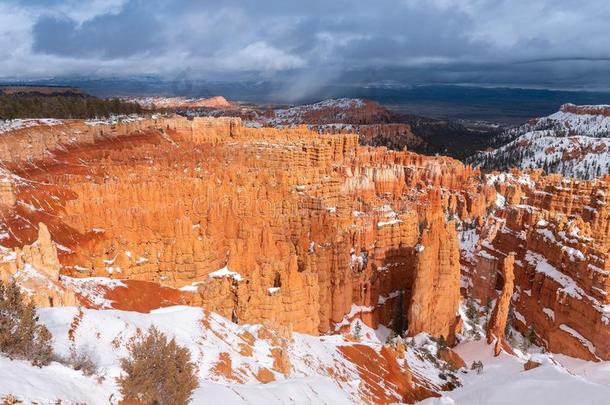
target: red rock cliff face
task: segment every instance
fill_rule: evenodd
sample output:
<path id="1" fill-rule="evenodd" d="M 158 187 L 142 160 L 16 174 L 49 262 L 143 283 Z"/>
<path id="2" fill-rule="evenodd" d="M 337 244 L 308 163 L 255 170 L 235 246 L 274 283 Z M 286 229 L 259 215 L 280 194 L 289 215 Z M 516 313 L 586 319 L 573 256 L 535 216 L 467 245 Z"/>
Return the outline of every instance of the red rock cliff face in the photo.
<path id="1" fill-rule="evenodd" d="M 443 212 L 439 199 L 433 203 L 431 209 L 433 213 L 429 226 L 423 233 L 420 244 L 416 248 L 417 252 L 415 276 L 411 304 L 409 312 L 409 334 L 413 336 L 421 332 L 428 332 L 435 336 L 444 336 L 450 344 L 453 344 L 459 320 L 457 312 L 460 300 L 460 275 L 459 248 L 456 229 L 453 222 L 445 224 Z"/>
<path id="2" fill-rule="evenodd" d="M 610 116 L 610 106 L 606 106 L 594 105 L 589 106 L 583 105 L 579 106 L 572 104 L 563 104 L 560 109 L 561 111 L 566 112 L 577 114 L 597 115 L 601 115 Z"/>
<path id="3" fill-rule="evenodd" d="M 560 176 L 542 176 L 538 173 L 523 174 L 516 172 L 503 178 L 497 187 L 514 205 L 507 205 L 490 218 L 479 244 L 477 261 L 470 293 L 484 301 L 494 296 L 482 297 L 480 291 L 488 291 L 497 278 L 497 264 L 502 257 L 510 252 L 516 252 L 514 265 L 515 293 L 512 297 L 516 318 L 513 325 L 522 331 L 534 327 L 537 342 L 546 346 L 549 350 L 592 360 L 610 358 L 610 296 L 609 214 L 608 201 L 609 177 L 592 181 L 577 181 L 564 179 Z"/>
<path id="4" fill-rule="evenodd" d="M 245 129 L 238 119 L 194 119 L 179 118 L 93 126 L 77 121 L 51 127 L 28 128 L 0 138 L 0 153 L 9 171 L 3 184 L 2 230 L 9 236 L 1 242 L 7 247 L 19 247 L 36 239 L 38 222 L 46 224 L 53 238 L 62 248 L 57 252 L 63 275 L 78 278 L 95 276 L 152 282 L 191 294 L 190 302 L 204 306 L 238 322 L 270 323 L 309 333 L 327 333 L 340 329 L 355 316 L 374 326 L 381 322 L 402 330 L 408 323 L 415 278 L 423 278 L 418 289 L 425 298 L 426 277 L 446 289 L 448 300 L 441 302 L 444 319 L 437 323 L 418 315 L 421 329 L 450 336 L 459 300 L 455 226 L 444 219 L 448 215 L 478 221 L 495 198 L 494 188 L 477 182 L 478 172 L 454 160 L 358 146 L 357 135 L 319 135 L 304 128 L 284 129 Z M 423 299 L 417 305 L 431 305 L 430 298 Z M 427 246 L 420 254 L 417 245 Z M 425 262 L 434 266 L 424 269 Z"/>

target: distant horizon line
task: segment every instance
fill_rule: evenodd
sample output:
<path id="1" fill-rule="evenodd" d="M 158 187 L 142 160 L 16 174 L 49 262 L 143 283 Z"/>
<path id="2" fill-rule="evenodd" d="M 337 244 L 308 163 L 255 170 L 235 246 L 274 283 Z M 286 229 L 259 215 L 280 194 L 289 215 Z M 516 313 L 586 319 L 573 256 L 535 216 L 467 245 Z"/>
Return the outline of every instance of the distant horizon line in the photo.
<path id="1" fill-rule="evenodd" d="M 588 86 L 568 87 L 552 85 L 529 84 L 493 83 L 456 82 L 401 83 L 395 80 L 390 80 L 386 83 L 380 81 L 368 83 L 360 82 L 349 83 L 345 82 L 329 83 L 321 88 L 343 87 L 348 88 L 380 88 L 411 89 L 421 87 L 452 87 L 475 88 L 494 90 L 518 90 L 562 92 L 610 93 L 610 87 Z M 135 81 L 156 80 L 160 83 L 169 84 L 176 79 L 161 75 L 127 75 L 125 76 L 82 76 L 60 77 L 28 78 L 0 77 L 0 86 L 27 86 L 66 87 L 78 88 L 79 86 L 71 83 L 81 81 Z M 231 84 L 258 85 L 262 84 L 277 85 L 283 84 L 285 80 L 256 80 L 252 79 L 244 80 L 212 80 L 201 78 L 191 78 L 192 82 L 216 84 L 216 85 Z"/>

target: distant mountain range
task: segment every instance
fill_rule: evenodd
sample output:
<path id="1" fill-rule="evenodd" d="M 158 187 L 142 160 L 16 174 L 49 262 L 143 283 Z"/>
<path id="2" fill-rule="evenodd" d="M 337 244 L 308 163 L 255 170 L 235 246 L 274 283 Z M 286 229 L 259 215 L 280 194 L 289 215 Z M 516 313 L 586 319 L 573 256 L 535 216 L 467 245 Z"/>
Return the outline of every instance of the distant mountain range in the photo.
<path id="1" fill-rule="evenodd" d="M 353 132 L 359 134 L 361 143 L 398 150 L 406 148 L 418 153 L 448 155 L 489 170 L 506 170 L 512 167 L 544 169 L 546 173 L 560 173 L 564 176 L 589 179 L 610 173 L 610 107 L 605 104 L 578 105 L 571 103 L 561 105 L 558 112 L 537 114 L 550 109 L 558 100 L 610 100 L 610 94 L 514 89 L 496 89 L 454 86 L 439 86 L 342 88 L 345 93 L 367 93 L 375 98 L 335 98 L 301 105 L 265 103 L 274 92 L 263 97 L 259 91 L 249 92 L 252 100 L 263 100 L 256 103 L 228 102 L 220 94 L 236 101 L 250 85 L 262 90 L 274 85 L 268 82 L 223 84 L 202 82 L 185 89 L 195 92 L 198 87 L 219 92 L 205 94 L 209 98 L 158 96 L 170 84 L 150 78 L 129 81 L 93 79 L 60 83 L 50 80 L 42 83 L 0 84 L 0 95 L 84 97 L 88 94 L 122 96 L 123 100 L 138 101 L 141 106 L 173 110 L 184 115 L 238 116 L 248 125 L 278 127 L 306 125 L 321 132 Z M 42 114 L 29 116 L 39 118 L 68 118 L 72 116 Z M 496 114 L 504 114 L 502 125 L 486 119 Z M 127 96 L 123 94 L 145 94 L 154 89 L 156 96 Z M 517 126 L 506 123 L 518 118 L 522 121 Z M 537 115 L 543 118 L 525 118 L 526 110 L 529 116 Z M 383 105 L 374 99 L 385 100 Z"/>
<path id="2" fill-rule="evenodd" d="M 239 116 L 249 127 L 274 127 L 278 128 L 305 125 L 321 133 L 358 133 L 362 144 L 374 146 L 383 146 L 396 150 L 406 149 L 416 152 L 430 155 L 437 154 L 446 155 L 462 159 L 488 147 L 489 141 L 502 133 L 502 127 L 494 124 L 465 122 L 430 118 L 417 115 L 406 114 L 393 111 L 374 101 L 357 98 L 326 99 L 316 103 L 285 107 L 234 104 L 227 108 L 189 108 L 177 109 L 178 113 L 188 116 Z"/>
<path id="3" fill-rule="evenodd" d="M 93 95 L 101 97 L 126 96 L 182 96 L 192 98 L 205 98 L 221 95 L 231 100 L 263 104 L 307 104 L 330 98 L 364 98 L 379 102 L 398 112 L 442 119 L 477 121 L 481 120 L 507 124 L 520 124 L 531 118 L 549 115 L 565 103 L 584 104 L 602 104 L 610 102 L 610 92 L 550 90 L 449 85 L 366 84 L 337 84 L 322 86 L 305 86 L 307 91 L 294 91 L 291 81 L 258 81 L 246 79 L 234 82 L 209 81 L 191 78 L 186 74 L 170 78 L 147 76 L 124 78 L 93 78 L 89 77 L 67 78 L 53 78 L 35 81 L 36 84 L 49 85 L 76 86 Z M 17 84 L 28 84 L 31 82 L 21 82 Z"/>
<path id="4" fill-rule="evenodd" d="M 486 171 L 505 170 L 515 167 L 526 169 L 542 169 L 547 173 L 560 173 L 567 177 L 590 179 L 610 173 L 610 107 L 606 105 L 584 105 L 564 104 L 559 111 L 545 117 L 531 119 L 519 126 L 503 126 L 480 122 L 458 121 L 437 119 L 391 111 L 379 103 L 364 99 L 339 98 L 291 107 L 279 108 L 249 105 L 234 105 L 216 108 L 183 108 L 179 113 L 190 116 L 236 116 L 242 118 L 248 127 L 291 127 L 304 124 L 321 133 L 358 133 L 362 144 L 387 147 L 396 150 L 407 149 L 418 153 L 447 155 L 481 167 Z"/>

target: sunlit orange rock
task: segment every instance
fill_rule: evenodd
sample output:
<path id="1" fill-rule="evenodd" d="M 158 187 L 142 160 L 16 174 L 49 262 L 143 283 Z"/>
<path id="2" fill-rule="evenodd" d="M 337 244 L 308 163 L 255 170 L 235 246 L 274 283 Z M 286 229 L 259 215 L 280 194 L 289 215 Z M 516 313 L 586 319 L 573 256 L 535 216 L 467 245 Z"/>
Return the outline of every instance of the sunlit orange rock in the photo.
<path id="1" fill-rule="evenodd" d="M 444 215 L 441 209 L 438 194 L 431 194 L 436 201 L 432 203 L 429 228 L 423 231 L 421 242 L 417 247 L 416 271 L 409 313 L 409 334 L 413 336 L 421 332 L 427 332 L 435 336 L 443 336 L 449 343 L 453 344 L 459 321 L 458 310 L 460 299 L 460 277 L 459 246 L 454 222 L 445 223 Z"/>
<path id="2" fill-rule="evenodd" d="M 148 311 L 155 305 L 182 303 L 204 306 L 237 322 L 266 323 L 314 334 L 339 331 L 356 317 L 374 327 L 381 323 L 401 332 L 410 326 L 409 314 L 416 277 L 435 279 L 448 297 L 439 302 L 425 298 L 417 305 L 440 305 L 443 319 L 436 323 L 420 318 L 422 330 L 450 336 L 459 299 L 459 269 L 455 223 L 446 221 L 447 216 L 480 222 L 495 197 L 495 189 L 479 182 L 480 172 L 452 159 L 359 146 L 356 134 L 321 135 L 304 127 L 285 129 L 244 127 L 238 118 L 166 118 L 104 124 L 73 121 L 16 130 L 0 137 L 0 155 L 9 173 L 1 230 L 9 236 L 1 244 L 12 249 L 32 243 L 38 236 L 37 224 L 44 221 L 59 249 L 60 274 L 71 277 L 104 277 L 126 280 L 125 286 L 106 291 L 113 306 Z M 151 299 L 149 306 L 137 298 L 135 281 L 156 284 L 177 292 L 141 284 L 146 297 L 156 290 L 164 299 Z M 424 277 L 425 264 L 440 265 L 434 273 Z M 418 252 L 418 245 L 427 247 L 423 253 Z"/>

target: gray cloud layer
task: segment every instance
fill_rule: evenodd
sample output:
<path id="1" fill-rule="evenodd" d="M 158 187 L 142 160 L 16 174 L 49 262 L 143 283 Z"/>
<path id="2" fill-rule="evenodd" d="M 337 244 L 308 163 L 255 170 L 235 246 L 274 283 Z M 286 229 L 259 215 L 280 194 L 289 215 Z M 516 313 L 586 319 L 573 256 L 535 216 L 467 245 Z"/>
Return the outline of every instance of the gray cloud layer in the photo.
<path id="1" fill-rule="evenodd" d="M 191 74 L 214 80 L 240 78 L 290 78 L 295 88 L 335 81 L 457 82 L 568 87 L 573 86 L 610 87 L 610 47 L 610 8 L 605 0 L 330 0 L 289 1 L 281 0 L 164 1 L 160 0 L 0 0 L 0 77 L 36 77 L 68 74 L 107 75 L 153 74 L 174 75 L 189 67 Z"/>

